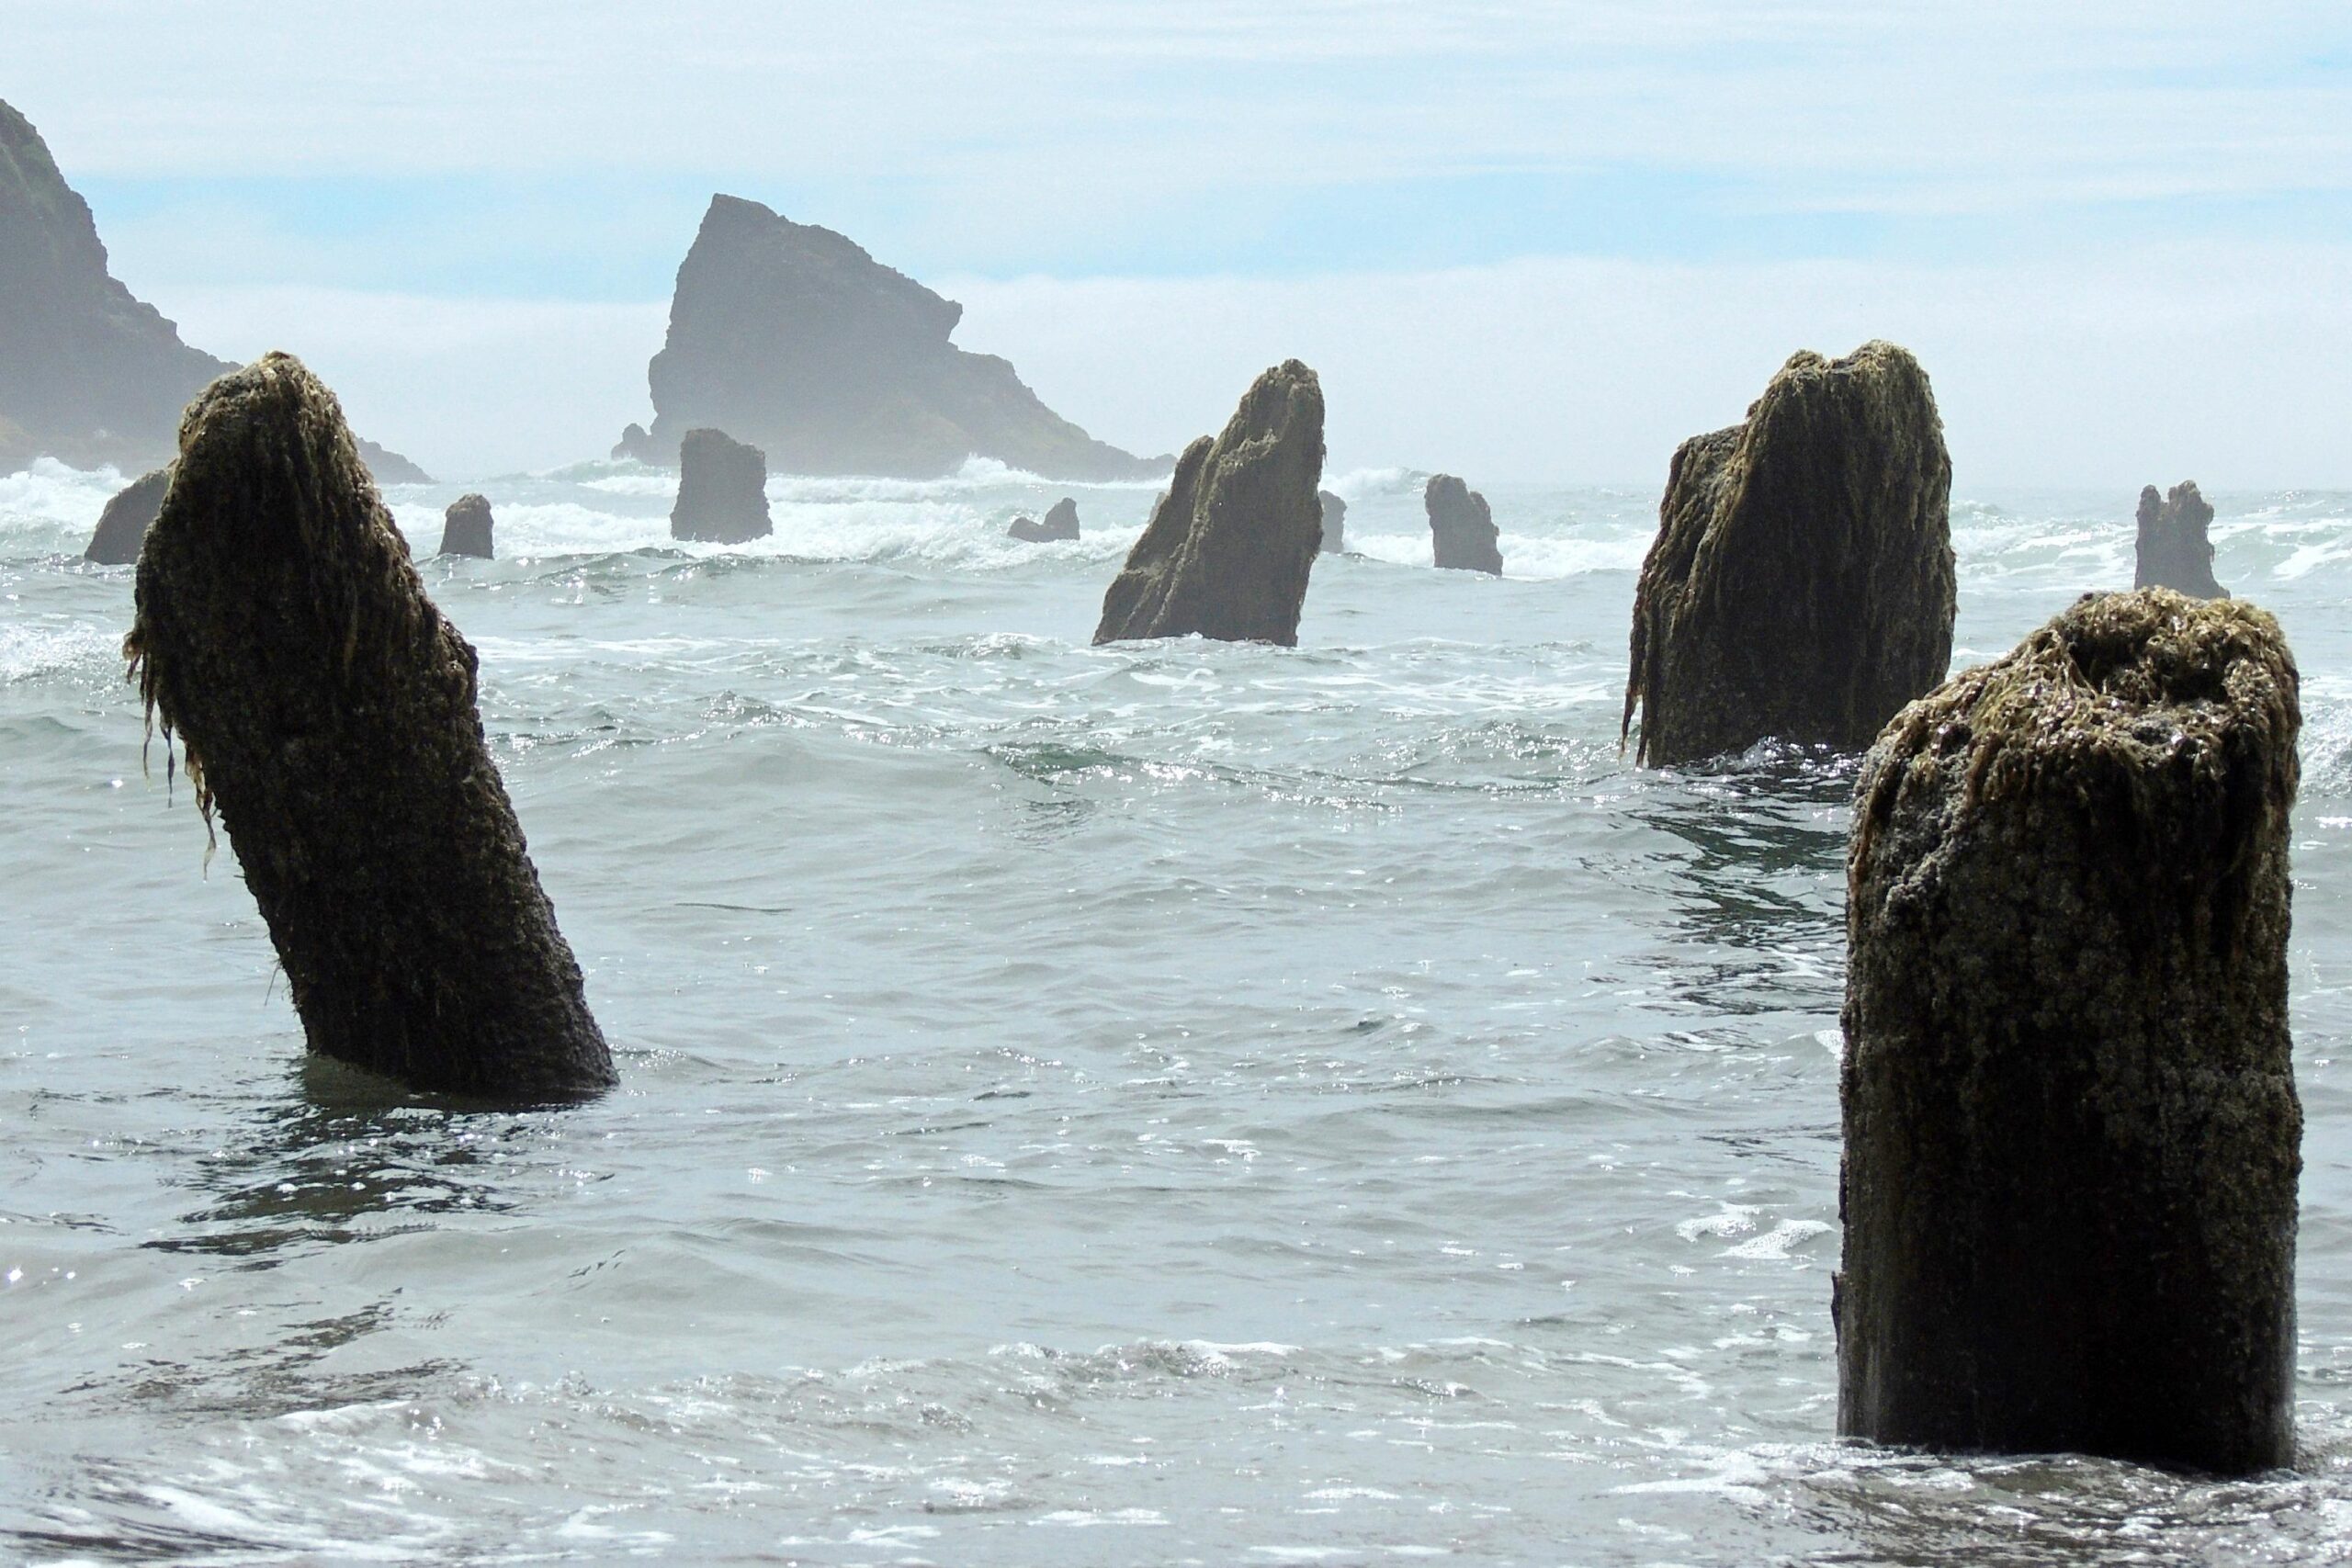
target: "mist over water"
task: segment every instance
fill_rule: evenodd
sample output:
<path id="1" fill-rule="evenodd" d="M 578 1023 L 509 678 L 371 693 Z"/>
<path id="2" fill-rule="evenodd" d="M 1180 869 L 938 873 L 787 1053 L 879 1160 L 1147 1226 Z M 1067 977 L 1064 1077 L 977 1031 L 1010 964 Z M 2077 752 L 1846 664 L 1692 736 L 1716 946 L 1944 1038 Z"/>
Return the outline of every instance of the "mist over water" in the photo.
<path id="1" fill-rule="evenodd" d="M 434 597 L 481 651 L 484 724 L 624 1077 L 596 1104 L 528 1115 L 417 1102 L 306 1059 L 271 946 L 224 839 L 216 853 L 121 674 L 131 574 L 77 558 L 118 475 L 41 465 L 0 480 L 0 766 L 13 830 L 0 840 L 0 1541 L 29 1561 L 1124 1563 L 2242 1563 L 2340 1560 L 2352 1512 L 2352 1103 L 2335 1058 L 2352 1023 L 2352 494 L 2215 494 L 2219 578 L 2279 615 L 2305 680 L 2291 1007 L 2307 1122 L 2301 1264 L 2301 1463 L 2292 1476 L 2215 1483 L 2086 1459 L 1938 1460 L 1836 1441 L 1833 1330 L 1843 859 L 1853 760 L 1764 747 L 1712 773 L 1635 770 L 1617 745 L 1634 572 L 1656 525 L 1656 492 L 1490 484 L 1508 576 L 1432 571 L 1417 472 L 1338 473 L 1352 555 L 1318 560 L 1295 650 L 1187 641 L 1088 647 L 1104 588 L 1151 506 L 1150 486 L 1051 486 L 985 463 L 939 482 L 772 478 L 775 536 L 746 548 L 671 543 L 673 475 L 610 463 L 492 481 L 500 560 L 420 560 Z M 1961 492 L 1959 664 L 1993 658 L 2084 590 L 2130 584 L 2132 496 Z M 1068 492 L 1086 536 L 1032 547 L 1001 535 Z M 421 557 L 455 486 L 389 493 Z"/>

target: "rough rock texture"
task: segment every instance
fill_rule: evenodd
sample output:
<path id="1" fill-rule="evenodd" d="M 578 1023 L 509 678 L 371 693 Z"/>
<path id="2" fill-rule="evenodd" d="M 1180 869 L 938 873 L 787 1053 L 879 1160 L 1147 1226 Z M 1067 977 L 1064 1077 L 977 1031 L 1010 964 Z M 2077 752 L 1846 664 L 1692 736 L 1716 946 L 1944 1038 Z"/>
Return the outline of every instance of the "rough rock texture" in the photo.
<path id="1" fill-rule="evenodd" d="M 2233 1473 L 2290 1463 L 2294 1333 L 2293 1269 L 2301 1124 L 2288 1029 L 2289 812 L 2297 787 L 2298 673 L 2274 620 L 2259 609 L 2157 590 L 2085 597 L 1995 663 L 1965 672 L 1898 715 L 1863 761 L 1849 862 L 1849 969 L 1844 1016 L 1844 1271 L 1837 1288 L 1841 1431 L 1890 1443 L 1996 1451 L 2082 1451 Z"/>
<path id="2" fill-rule="evenodd" d="M 1094 642 L 1192 635 L 1295 646 L 1301 607 L 1322 534 L 1317 487 L 1324 457 L 1324 407 L 1318 379 L 1309 367 L 1293 359 L 1264 372 L 1250 389 L 1220 436 L 1193 441 L 1179 460 L 1170 484 L 1107 594 Z"/>
<path id="3" fill-rule="evenodd" d="M 754 201 L 716 195 L 677 276 L 666 344 L 648 367 L 655 416 L 650 444 L 665 459 L 690 427 L 718 425 L 763 446 L 781 471 L 933 477 L 951 473 L 975 454 L 1050 478 L 1081 479 L 1135 479 L 1164 468 L 1169 459 L 1143 460 L 1095 440 L 1046 407 L 1001 358 L 965 352 L 949 342 L 963 308 L 877 262 L 849 239 L 822 228 L 794 223 Z"/>
<path id="4" fill-rule="evenodd" d="M 1941 682 L 1949 663 L 1956 591 L 1948 515 L 1951 467 L 1928 378 L 1908 352 L 1875 341 L 1834 363 L 1808 351 L 1792 355 L 1749 410 L 1746 423 L 1686 440 L 1673 456 L 1658 534 L 1643 565 L 1634 611 L 1623 730 L 1641 708 L 1640 760 L 1663 766 L 1745 748 L 1765 737 L 1860 750 L 1903 705 Z"/>
<path id="5" fill-rule="evenodd" d="M 0 472 L 15 471 L 45 454 L 84 468 L 108 462 L 129 471 L 157 467 L 170 458 L 183 405 L 209 381 L 236 367 L 180 341 L 175 325 L 114 279 L 89 207 L 67 184 L 41 138 L 21 113 L 0 102 Z M 361 442 L 362 457 L 383 482 L 422 481 L 426 476 L 397 455 Z"/>
<path id="6" fill-rule="evenodd" d="M 1439 473 L 1431 478 L 1425 488 L 1425 504 L 1432 536 L 1434 564 L 1439 568 L 1477 570 L 1498 575 L 1503 570 L 1498 532 L 1486 499 L 1458 478 Z"/>
<path id="7" fill-rule="evenodd" d="M 476 705 L 476 653 L 433 605 L 350 439 L 335 399 L 297 359 L 275 354 L 209 386 L 187 411 L 175 479 L 139 561 L 135 622 L 124 646 L 153 723 L 178 741 L 201 810 L 223 823 L 277 949 L 311 1050 L 434 1090 L 530 1103 L 582 1095 L 612 1084 L 613 1066 L 484 739 Z"/>
<path id="8" fill-rule="evenodd" d="M 489 499 L 478 493 L 468 493 L 450 504 L 445 513 L 445 526 L 439 550 L 441 555 L 456 555 L 489 559 L 493 558 L 493 513 Z"/>
<path id="9" fill-rule="evenodd" d="M 2137 511 L 2135 589 L 2163 585 L 2197 598 L 2228 598 L 2212 571 L 2214 550 L 2207 533 L 2215 511 L 2201 496 L 2194 481 L 2184 481 L 2161 497 L 2154 485 L 2143 487 Z"/>
<path id="10" fill-rule="evenodd" d="M 736 544 L 772 534 L 772 523 L 764 490 L 766 475 L 765 456 L 760 448 L 735 440 L 717 429 L 697 429 L 687 432 L 681 446 L 680 487 L 671 517 L 671 534 L 676 539 Z"/>
<path id="11" fill-rule="evenodd" d="M 1328 490 L 1317 492 L 1320 509 L 1321 533 L 1320 552 L 1325 553 L 1342 553 L 1344 549 L 1344 526 L 1347 506 L 1345 499 Z"/>
<path id="12" fill-rule="evenodd" d="M 147 473 L 111 498 L 104 509 L 85 553 L 85 559 L 96 564 L 128 565 L 136 563 L 147 528 L 153 524 L 171 482 L 170 466 Z"/>
<path id="13" fill-rule="evenodd" d="M 1031 542 L 1069 541 L 1080 538 L 1080 531 L 1075 499 L 1065 497 L 1049 509 L 1042 521 L 1023 515 L 1015 518 L 1008 531 L 1010 537 Z"/>

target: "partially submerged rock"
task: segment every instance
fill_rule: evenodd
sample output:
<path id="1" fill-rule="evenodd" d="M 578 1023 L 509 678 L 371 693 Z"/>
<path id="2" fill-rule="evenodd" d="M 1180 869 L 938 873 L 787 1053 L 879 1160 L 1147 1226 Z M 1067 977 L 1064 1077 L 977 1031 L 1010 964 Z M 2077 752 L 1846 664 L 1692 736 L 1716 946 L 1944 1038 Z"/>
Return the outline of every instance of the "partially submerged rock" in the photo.
<path id="1" fill-rule="evenodd" d="M 1094 439 L 1048 409 L 1001 357 L 968 353 L 950 342 L 963 308 L 884 265 L 839 232 L 790 221 L 757 202 L 718 194 L 678 273 L 665 344 L 648 366 L 655 415 L 649 445 L 665 461 L 690 426 L 721 426 L 764 447 L 782 472 L 864 473 L 927 478 L 951 474 L 975 455 L 1055 479 L 1136 479 L 1165 469 L 1167 458 L 1141 459 Z"/>
<path id="2" fill-rule="evenodd" d="M 1347 503 L 1343 498 L 1327 489 L 1317 491 L 1321 525 L 1320 552 L 1325 553 L 1342 553 L 1345 547 L 1344 530 Z"/>
<path id="3" fill-rule="evenodd" d="M 1867 755 L 1857 787 L 1847 903 L 1850 954 L 1844 1018 L 1843 1274 L 1836 1289 L 1841 1432 L 1893 1444 L 2015 1452 L 2074 1450 L 2237 1474 L 2290 1463 L 2295 1345 L 2293 1277 L 2301 1123 L 2288 1024 L 2289 813 L 2297 788 L 2298 672 L 2273 617 L 2258 609 L 2158 590 L 2085 597 L 1995 663 L 1964 672 L 1901 713 Z"/>
<path id="4" fill-rule="evenodd" d="M 108 501 L 85 549 L 85 560 L 102 565 L 128 565 L 136 563 L 147 528 L 153 523 L 172 479 L 170 465 L 143 475 Z"/>
<path id="5" fill-rule="evenodd" d="M 1623 730 L 1641 710 L 1640 761 L 1664 766 L 1742 749 L 1765 737 L 1860 750 L 1903 705 L 1939 682 L 1949 664 L 1956 592 L 1948 513 L 1951 468 L 1928 378 L 1910 353 L 1877 341 L 1836 362 L 1801 351 L 1774 378 L 1742 424 L 1686 440 L 1673 456 L 1658 534 L 1641 569 L 1633 622 Z"/>
<path id="6" fill-rule="evenodd" d="M 610 451 L 609 457 L 615 460 L 628 459 L 658 466 L 660 457 L 648 432 L 641 424 L 630 423 L 626 427 L 620 439 Z"/>
<path id="7" fill-rule="evenodd" d="M 615 1082 L 608 1049 L 584 1001 L 581 973 L 557 926 L 482 732 L 476 705 L 477 655 L 433 605 L 351 441 L 335 398 L 295 358 L 274 354 L 208 388 L 187 411 L 175 477 L 139 562 L 136 618 L 124 648 L 153 722 L 178 742 L 201 809 L 225 827 L 278 954 L 311 1049 L 427 1089 L 530 1103 L 593 1093 Z"/>
<path id="8" fill-rule="evenodd" d="M 42 138 L 20 112 L 0 102 L 0 473 L 15 471 L 44 454 L 84 468 L 109 463 L 127 472 L 153 468 L 169 461 L 184 403 L 210 380 L 236 367 L 181 341 L 175 325 L 111 276 L 108 257 L 86 202 L 68 186 Z M 362 441 L 360 453 L 381 482 L 420 482 L 426 477 L 405 458 Z"/>
<path id="9" fill-rule="evenodd" d="M 765 454 L 759 448 L 738 441 L 716 429 L 696 429 L 686 432 L 680 451 L 680 487 L 670 522 L 674 539 L 736 544 L 772 534 L 772 522 L 764 490 L 766 475 Z"/>
<path id="10" fill-rule="evenodd" d="M 489 499 L 478 493 L 468 493 L 450 504 L 445 513 L 445 525 L 439 554 L 493 559 L 493 513 Z"/>
<path id="11" fill-rule="evenodd" d="M 2207 534 L 2215 511 L 2201 496 L 2195 481 L 2183 481 L 2162 497 L 2154 485 L 2143 487 L 2137 511 L 2135 587 L 2165 586 L 2192 596 L 2210 599 L 2229 597 L 2213 574 L 2214 549 Z"/>
<path id="12" fill-rule="evenodd" d="M 1107 594 L 1094 642 L 1193 635 L 1227 640 L 1260 640 L 1293 647 L 1308 577 L 1322 537 L 1317 487 L 1324 457 L 1322 394 L 1315 372 L 1293 359 L 1264 372 L 1247 392 L 1220 436 L 1195 440 L 1180 457 L 1170 484 Z"/>
<path id="13" fill-rule="evenodd" d="M 1425 486 L 1425 504 L 1432 537 L 1434 565 L 1439 568 L 1476 570 L 1499 575 L 1502 570 L 1498 531 L 1486 499 L 1457 477 L 1442 474 L 1433 476 Z"/>
<path id="14" fill-rule="evenodd" d="M 1024 515 L 1016 517 L 1008 531 L 1010 537 L 1030 542 L 1074 541 L 1080 536 L 1080 524 L 1074 498 L 1064 497 L 1049 509 L 1041 522 Z"/>

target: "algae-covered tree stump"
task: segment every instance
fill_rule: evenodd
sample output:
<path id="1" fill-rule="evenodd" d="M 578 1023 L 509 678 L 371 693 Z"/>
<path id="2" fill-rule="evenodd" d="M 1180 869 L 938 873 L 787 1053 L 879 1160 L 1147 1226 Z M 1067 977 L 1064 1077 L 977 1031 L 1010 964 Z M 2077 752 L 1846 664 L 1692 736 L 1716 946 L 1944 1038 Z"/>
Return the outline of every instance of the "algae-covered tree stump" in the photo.
<path id="1" fill-rule="evenodd" d="M 2236 1474 L 2289 1463 L 2292 1450 L 2293 1278 L 2301 1128 L 2288 1023 L 2289 814 L 2297 785 L 2298 674 L 2274 620 L 2257 608 L 2154 590 L 2084 598 L 1995 663 L 1961 674 L 1898 716 L 1864 760 L 1849 862 L 1849 967 L 1844 1017 L 1843 1269 L 1836 1292 L 1841 1431 L 1889 1443 L 2012 1452 L 2074 1450 Z"/>
<path id="2" fill-rule="evenodd" d="M 476 705 L 477 655 L 431 604 L 352 441 L 334 397 L 296 358 L 276 354 L 212 383 L 185 413 L 175 477 L 140 558 L 135 623 L 124 647 L 153 721 L 179 742 L 200 807 L 224 825 L 280 958 L 311 1049 L 424 1089 L 525 1102 L 575 1097 L 611 1085 L 614 1067 L 484 739 Z"/>

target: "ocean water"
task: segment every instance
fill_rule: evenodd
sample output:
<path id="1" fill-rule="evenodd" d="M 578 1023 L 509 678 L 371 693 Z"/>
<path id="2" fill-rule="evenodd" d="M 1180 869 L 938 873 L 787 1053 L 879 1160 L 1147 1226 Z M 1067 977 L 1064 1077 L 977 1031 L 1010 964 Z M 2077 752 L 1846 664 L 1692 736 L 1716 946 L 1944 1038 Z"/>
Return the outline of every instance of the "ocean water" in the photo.
<path id="1" fill-rule="evenodd" d="M 2275 1563 L 2352 1559 L 2352 495 L 2218 493 L 2220 577 L 2279 615 L 2305 674 L 2292 990 L 2307 1134 L 2301 1258 L 2301 1459 L 2293 1473 L 2222 1483 L 2076 1457 L 1951 1460 L 1837 1440 L 1832 1325 L 1843 848 L 1853 761 L 1764 748 L 1708 771 L 1637 771 L 1617 745 L 1630 606 L 1656 492 L 1491 485 L 1509 576 L 1430 570 L 1418 481 L 1404 470 L 1336 475 L 1357 554 L 1318 561 L 1296 651 L 1182 642 L 1089 648 L 1102 592 L 1153 499 L 1148 488 L 1078 487 L 1082 541 L 1020 547 L 1002 526 L 1065 492 L 984 465 L 940 483 L 774 479 L 775 538 L 734 551 L 668 541 L 669 478 L 620 464 L 491 481 L 503 559 L 423 564 L 433 594 L 481 651 L 485 722 L 625 1082 L 598 1104 L 526 1115 L 417 1103 L 306 1061 L 263 923 L 143 729 L 119 660 L 131 575 L 77 559 L 116 476 L 46 467 L 0 482 L 0 1555 L 29 1562 L 1176 1564 Z M 2085 589 L 2129 583 L 2132 495 L 1985 494 L 1961 491 L 1959 661 L 1991 658 Z M 410 538 L 429 549 L 454 486 L 390 492 Z"/>

